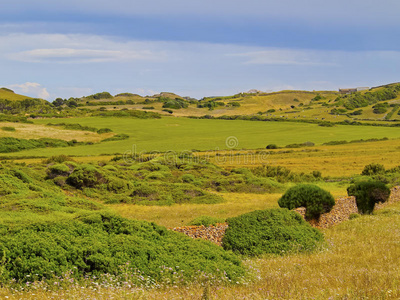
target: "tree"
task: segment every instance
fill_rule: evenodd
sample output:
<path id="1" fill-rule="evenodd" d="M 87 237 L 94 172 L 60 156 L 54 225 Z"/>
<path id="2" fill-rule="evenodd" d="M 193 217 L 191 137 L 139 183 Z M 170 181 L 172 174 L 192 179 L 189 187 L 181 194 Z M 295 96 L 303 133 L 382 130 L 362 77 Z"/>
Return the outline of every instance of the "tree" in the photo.
<path id="1" fill-rule="evenodd" d="M 65 100 L 61 98 L 57 98 L 52 102 L 54 104 L 52 105 L 59 107 L 57 106 L 61 106 L 65 104 Z"/>

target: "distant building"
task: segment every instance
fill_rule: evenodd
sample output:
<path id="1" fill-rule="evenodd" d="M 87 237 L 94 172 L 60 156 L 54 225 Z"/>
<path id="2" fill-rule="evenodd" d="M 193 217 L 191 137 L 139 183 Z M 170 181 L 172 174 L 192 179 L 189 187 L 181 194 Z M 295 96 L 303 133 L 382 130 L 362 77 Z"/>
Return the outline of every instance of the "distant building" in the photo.
<path id="1" fill-rule="evenodd" d="M 339 92 L 342 94 L 350 94 L 356 92 L 367 90 L 370 88 L 368 87 L 356 87 L 358 88 L 353 88 L 339 89 Z"/>

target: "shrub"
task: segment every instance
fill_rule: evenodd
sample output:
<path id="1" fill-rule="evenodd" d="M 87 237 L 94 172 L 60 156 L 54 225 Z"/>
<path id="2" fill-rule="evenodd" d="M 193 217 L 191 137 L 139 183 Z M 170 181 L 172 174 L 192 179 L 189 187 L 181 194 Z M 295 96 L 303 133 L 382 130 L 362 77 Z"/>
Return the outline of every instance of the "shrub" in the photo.
<path id="1" fill-rule="evenodd" d="M 306 207 L 306 218 L 311 219 L 318 219 L 322 213 L 329 212 L 335 204 L 335 201 L 332 195 L 328 192 L 315 185 L 309 184 L 299 184 L 287 190 L 285 194 L 279 199 L 278 203 L 280 207 L 291 209 L 302 207 Z"/>
<path id="2" fill-rule="evenodd" d="M 323 235 L 316 229 L 311 227 L 298 213 L 284 209 L 271 209 L 269 210 L 260 210 L 241 215 L 227 220 L 228 227 L 223 238 L 223 249 L 230 250 L 245 255 L 254 256 L 269 253 L 281 255 L 292 252 L 309 252 L 317 248 L 323 240 Z"/>
<path id="3" fill-rule="evenodd" d="M 113 132 L 111 129 L 107 128 L 102 128 L 98 130 L 97 131 L 98 135 L 99 134 Z"/>
<path id="4" fill-rule="evenodd" d="M 195 176 L 191 174 L 183 174 L 181 178 L 182 182 L 187 183 L 193 183 L 195 180 Z"/>
<path id="5" fill-rule="evenodd" d="M 103 169 L 114 172 L 118 171 L 118 170 L 115 166 L 111 165 L 105 165 L 103 168 Z"/>
<path id="6" fill-rule="evenodd" d="M 213 217 L 209 216 L 202 216 L 198 217 L 189 222 L 188 225 L 195 226 L 202 226 L 202 225 L 207 227 L 212 225 L 215 226 L 216 226 L 217 223 L 224 223 L 225 221 L 224 219 L 220 218 Z"/>
<path id="7" fill-rule="evenodd" d="M 67 161 L 71 162 L 75 162 L 74 161 L 72 158 L 62 154 L 63 155 L 53 156 L 52 156 L 42 162 L 46 164 L 55 163 L 62 163 Z"/>
<path id="8" fill-rule="evenodd" d="M 50 178 L 54 178 L 58 176 L 68 176 L 70 172 L 70 168 L 66 165 L 62 163 L 61 164 L 57 164 L 53 165 L 48 168 L 47 173 Z"/>
<path id="9" fill-rule="evenodd" d="M 366 165 L 363 170 L 361 174 L 362 175 L 370 176 L 373 175 L 384 174 L 385 172 L 385 168 L 383 165 L 375 163 L 371 163 L 373 164 Z"/>
<path id="10" fill-rule="evenodd" d="M 266 146 L 266 149 L 278 149 L 278 146 L 275 144 L 270 144 Z"/>
<path id="11" fill-rule="evenodd" d="M 2 266 L 2 279 L 7 281 L 13 279 L 22 283 L 26 282 L 28 277 L 31 281 L 37 279 L 46 278 L 50 279 L 73 269 L 71 277 L 77 280 L 89 275 L 98 277 L 105 273 L 119 275 L 117 280 L 125 281 L 124 275 L 134 279 L 135 270 L 149 282 L 172 282 L 178 278 L 188 282 L 203 274 L 209 274 L 223 280 L 236 282 L 246 273 L 240 260 L 236 255 L 226 252 L 221 248 L 206 241 L 194 240 L 180 233 L 170 231 L 153 223 L 130 220 L 104 213 L 91 213 L 85 216 L 81 216 L 76 220 L 45 224 L 39 224 L 19 230 L 10 231 L 0 236 L 1 252 L 4 258 Z"/>
<path id="12" fill-rule="evenodd" d="M 78 167 L 71 173 L 67 179 L 67 183 L 77 188 L 89 187 L 93 187 L 102 183 L 106 183 L 106 179 L 104 178 L 104 174 L 93 166 L 85 164 Z"/>
<path id="13" fill-rule="evenodd" d="M 11 127 L 5 126 L 0 128 L 4 131 L 16 132 L 14 131 L 16 131 L 15 127 Z"/>
<path id="14" fill-rule="evenodd" d="M 102 142 L 113 141 L 124 140 L 129 138 L 129 135 L 125 134 L 119 134 L 115 135 L 109 138 L 107 138 L 103 140 L 102 141 Z"/>
<path id="15" fill-rule="evenodd" d="M 348 187 L 347 191 L 349 196 L 355 196 L 358 209 L 360 213 L 365 214 L 371 214 L 373 211 L 376 203 L 385 202 L 389 199 L 391 191 L 383 182 L 377 181 L 360 181 Z"/>

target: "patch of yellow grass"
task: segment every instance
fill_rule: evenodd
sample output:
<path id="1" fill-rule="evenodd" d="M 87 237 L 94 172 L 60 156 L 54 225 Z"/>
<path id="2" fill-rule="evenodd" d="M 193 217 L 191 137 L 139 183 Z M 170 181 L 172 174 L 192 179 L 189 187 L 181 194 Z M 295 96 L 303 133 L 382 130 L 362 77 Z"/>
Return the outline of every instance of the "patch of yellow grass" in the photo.
<path id="1" fill-rule="evenodd" d="M 117 204 L 108 205 L 108 207 L 124 217 L 132 219 L 144 220 L 156 223 L 168 227 L 177 227 L 187 225 L 191 220 L 204 215 L 220 218 L 227 218 L 239 215 L 250 211 L 278 207 L 277 201 L 282 194 L 255 194 L 233 193 L 219 193 L 226 201 L 218 204 L 177 204 L 170 206 L 146 206 L 127 204 Z"/>
<path id="2" fill-rule="evenodd" d="M 356 143 L 342 145 L 328 146 L 321 146 L 291 149 L 263 150 L 267 154 L 257 154 L 253 151 L 240 150 L 234 151 L 220 151 L 220 156 L 215 156 L 215 153 L 200 153 L 197 155 L 208 157 L 210 161 L 219 165 L 230 168 L 237 167 L 255 167 L 262 164 L 276 166 L 284 166 L 295 172 L 302 172 L 309 173 L 312 171 L 321 171 L 323 176 L 331 176 L 335 177 L 348 176 L 361 173 L 365 165 L 372 163 L 377 163 L 382 164 L 388 169 L 400 165 L 400 139 L 376 142 Z M 289 153 L 282 153 L 287 150 Z"/>
<path id="3" fill-rule="evenodd" d="M 104 139 L 110 137 L 114 135 L 114 133 L 109 133 L 99 134 L 95 132 L 75 130 L 65 130 L 59 127 L 55 127 L 43 125 L 29 124 L 19 123 L 1 122 L 0 127 L 14 127 L 17 131 L 5 131 L 0 129 L 0 137 L 12 137 L 26 139 L 50 138 L 66 140 L 69 141 L 75 139 L 80 142 L 99 142 Z"/>

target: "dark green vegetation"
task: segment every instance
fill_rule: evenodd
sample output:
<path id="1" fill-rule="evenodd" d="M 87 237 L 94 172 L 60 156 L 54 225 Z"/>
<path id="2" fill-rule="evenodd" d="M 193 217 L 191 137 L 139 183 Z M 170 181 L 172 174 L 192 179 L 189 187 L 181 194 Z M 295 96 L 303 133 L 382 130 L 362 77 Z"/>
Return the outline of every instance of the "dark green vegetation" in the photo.
<path id="1" fill-rule="evenodd" d="M 65 129 L 70 130 L 76 130 L 87 131 L 96 132 L 100 134 L 105 133 L 112 132 L 112 130 L 108 128 L 102 128 L 98 129 L 94 127 L 86 126 L 82 126 L 81 124 L 75 123 L 48 123 L 47 126 L 61 126 Z"/>
<path id="2" fill-rule="evenodd" d="M 335 204 L 335 201 L 332 195 L 328 192 L 315 185 L 307 184 L 300 184 L 293 187 L 286 191 L 284 195 L 280 198 L 278 202 L 279 206 L 284 208 L 293 209 L 299 207 L 306 207 L 306 218 L 311 219 L 318 219 L 321 214 L 324 213 L 329 212 Z"/>
<path id="3" fill-rule="evenodd" d="M 5 126 L 0 128 L 2 129 L 0 130 L 12 132 L 16 131 L 15 127 L 7 126 Z"/>
<path id="4" fill-rule="evenodd" d="M 376 203 L 385 202 L 389 199 L 391 191 L 383 182 L 370 180 L 371 181 L 361 181 L 354 184 L 348 187 L 347 191 L 349 196 L 355 196 L 358 209 L 360 213 L 365 214 L 371 214 L 373 211 Z"/>
<path id="5" fill-rule="evenodd" d="M 170 205 L 176 203 L 218 203 L 223 201 L 222 197 L 210 191 L 229 192 L 249 192 L 262 193 L 278 191 L 283 187 L 273 179 L 257 177 L 250 172 L 242 169 L 235 169 L 228 171 L 204 161 L 199 162 L 177 158 L 167 159 L 160 157 L 144 162 L 125 162 L 120 157 L 116 157 L 113 163 L 102 163 L 98 165 L 78 164 L 70 162 L 51 164 L 46 169 L 48 176 L 63 189 L 105 201 L 107 203 L 130 203 L 150 205 Z"/>
<path id="6" fill-rule="evenodd" d="M 269 209 L 271 210 L 256 211 L 238 216 L 227 220 L 229 226 L 227 229 L 223 239 L 223 248 L 245 255 L 254 256 L 268 253 L 281 255 L 289 253 L 310 252 L 316 249 L 323 241 L 323 235 L 318 230 L 311 227 L 298 213 L 284 209 Z"/>
<path id="7" fill-rule="evenodd" d="M 396 98 L 400 90 L 400 84 L 395 85 L 390 85 L 378 90 L 364 93 L 360 93 L 358 92 L 344 97 L 343 100 L 338 100 L 343 102 L 343 106 L 348 109 L 352 110 L 356 108 L 365 107 L 371 104 L 374 104 L 378 102 L 383 101 L 390 100 Z M 376 113 L 382 113 L 380 110 Z"/>
<path id="8" fill-rule="evenodd" d="M 70 141 L 66 141 L 59 139 L 46 138 L 34 139 L 21 139 L 10 137 L 0 137 L 0 153 L 5 153 L 16 152 L 29 149 L 42 148 L 46 148 L 51 147 L 49 148 L 60 147 L 66 147 L 85 144 L 89 143 L 78 142 L 75 140 Z"/>
<path id="9" fill-rule="evenodd" d="M 237 280 L 245 274 L 239 258 L 208 242 L 195 240 L 152 223 L 124 219 L 110 212 L 102 205 L 97 202 L 80 197 L 79 192 L 69 197 L 57 184 L 59 177 L 69 174 L 71 182 L 81 187 L 88 186 L 92 188 L 99 184 L 94 182 L 95 177 L 104 178 L 104 184 L 110 172 L 114 172 L 112 168 L 78 165 L 72 161 L 65 161 L 61 158 L 56 158 L 46 162 L 48 166 L 41 164 L 27 166 L 4 163 L 0 165 L 0 185 L 1 203 L 0 216 L 1 278 L 2 282 L 14 279 L 21 282 L 45 279 L 49 280 L 73 269 L 73 277 L 78 279 L 88 275 L 98 275 L 106 273 L 115 275 L 140 270 L 140 275 L 149 277 L 156 281 L 161 281 L 173 276 L 176 271 L 183 280 L 193 279 L 202 272 L 227 280 Z M 80 177 L 82 173 L 93 175 L 87 179 Z"/>

